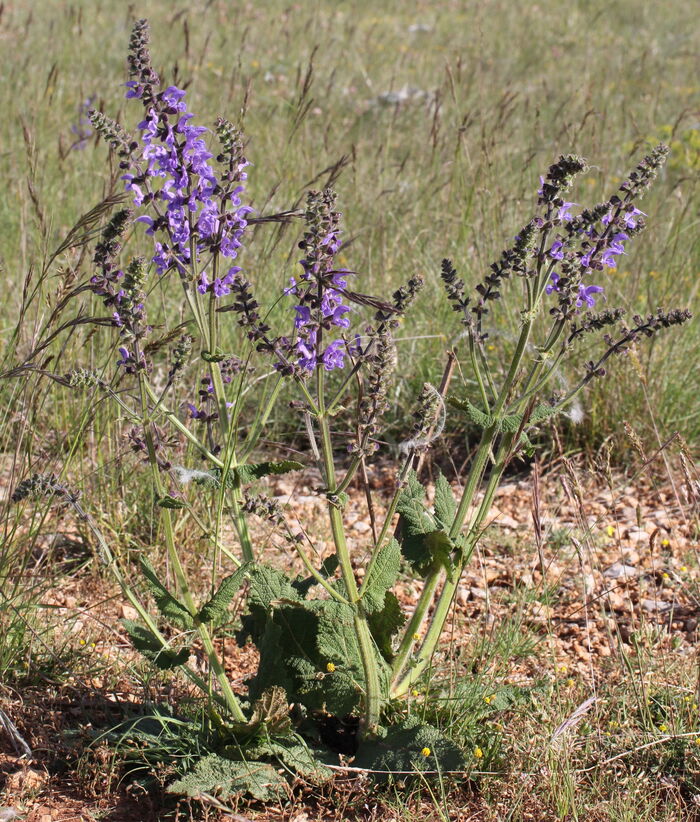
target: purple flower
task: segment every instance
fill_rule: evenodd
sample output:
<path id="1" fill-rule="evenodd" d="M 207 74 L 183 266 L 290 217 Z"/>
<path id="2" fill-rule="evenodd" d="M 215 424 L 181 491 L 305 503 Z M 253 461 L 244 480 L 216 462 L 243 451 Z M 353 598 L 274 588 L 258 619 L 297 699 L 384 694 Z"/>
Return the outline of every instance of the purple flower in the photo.
<path id="1" fill-rule="evenodd" d="M 209 417 L 206 411 L 198 409 L 195 405 L 191 403 L 187 403 L 188 411 L 189 409 L 190 419 L 196 419 L 206 421 Z"/>
<path id="2" fill-rule="evenodd" d="M 587 268 L 591 267 L 591 262 L 593 254 L 592 250 L 581 256 L 580 260 L 582 267 Z"/>
<path id="3" fill-rule="evenodd" d="M 556 260 L 560 260 L 564 259 L 564 252 L 560 249 L 562 249 L 564 244 L 560 241 L 557 241 L 552 244 L 549 254 L 551 258 Z"/>
<path id="4" fill-rule="evenodd" d="M 559 291 L 558 284 L 560 277 L 555 273 L 557 272 L 552 271 L 550 278 L 552 282 L 545 287 L 545 293 L 548 295 L 555 291 Z"/>
<path id="5" fill-rule="evenodd" d="M 561 220 L 567 222 L 573 219 L 573 215 L 570 214 L 570 210 L 572 206 L 577 206 L 579 204 L 572 202 L 564 202 L 558 211 L 557 217 Z"/>
<path id="6" fill-rule="evenodd" d="M 345 363 L 345 343 L 341 340 L 336 340 L 327 346 L 326 350 L 324 351 L 322 359 L 325 370 L 330 371 L 336 368 L 343 368 Z"/>
<path id="7" fill-rule="evenodd" d="M 587 286 L 580 284 L 579 287 L 579 295 L 576 301 L 576 306 L 581 307 L 585 304 L 589 307 L 595 307 L 595 300 L 592 295 L 603 292 L 603 288 L 595 285 Z"/>
<path id="8" fill-rule="evenodd" d="M 174 108 L 178 111 L 186 111 L 186 104 L 182 101 L 186 93 L 184 90 L 181 90 L 174 86 L 170 86 L 161 93 L 161 98 L 172 108 Z"/>
<path id="9" fill-rule="evenodd" d="M 631 207 L 633 208 L 626 210 L 622 216 L 624 224 L 628 229 L 632 229 L 636 228 L 638 222 L 634 217 L 643 216 L 648 216 L 643 212 L 635 207 Z"/>
<path id="10" fill-rule="evenodd" d="M 143 93 L 143 88 L 135 81 L 127 81 L 124 85 L 127 89 L 125 96 L 128 99 L 140 99 Z"/>
<path id="11" fill-rule="evenodd" d="M 294 307 L 297 314 L 294 321 L 295 328 L 300 329 L 310 324 L 311 322 L 311 311 L 308 306 L 298 305 Z"/>

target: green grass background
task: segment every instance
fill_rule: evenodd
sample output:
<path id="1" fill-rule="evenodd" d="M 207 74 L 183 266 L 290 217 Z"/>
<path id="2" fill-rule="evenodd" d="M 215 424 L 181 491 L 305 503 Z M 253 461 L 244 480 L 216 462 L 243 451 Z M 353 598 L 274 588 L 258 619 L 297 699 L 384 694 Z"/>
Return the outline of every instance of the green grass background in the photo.
<path id="1" fill-rule="evenodd" d="M 306 189 L 328 181 L 331 167 L 343 166 L 334 178 L 351 243 L 344 262 L 359 273 L 358 290 L 385 295 L 416 271 L 426 276 L 427 287 L 398 340 L 402 375 L 395 397 L 398 416 L 407 411 L 423 379 L 438 380 L 444 351 L 460 330 L 441 295 L 438 273 L 441 258 L 449 255 L 469 282 L 476 282 L 533 211 L 539 174 L 561 153 L 573 151 L 587 156 L 593 167 L 571 196 L 584 206 L 608 196 L 649 142 L 666 139 L 674 149 L 664 177 L 642 204 L 649 215 L 649 229 L 604 281 L 609 302 L 636 311 L 697 305 L 700 147 L 700 32 L 690 2 L 574 0 L 524 4 L 493 0 L 474 2 L 159 2 L 41 2 L 5 4 L 0 21 L 3 74 L 0 129 L 0 260 L 5 297 L 0 310 L 0 329 L 9 343 L 25 277 L 108 188 L 107 148 L 92 140 L 84 150 L 69 150 L 81 102 L 88 98 L 133 129 L 141 112 L 124 100 L 126 46 L 134 16 L 147 15 L 151 21 L 153 62 L 166 81 L 187 86 L 189 107 L 202 123 L 212 123 L 219 113 L 243 124 L 249 141 L 250 200 L 263 214 L 299 205 Z M 584 397 L 585 422 L 573 434 L 578 443 L 598 443 L 628 418 L 647 436 L 655 418 L 661 437 L 677 429 L 696 442 L 699 428 L 696 323 L 639 349 L 639 360 L 618 360 L 611 377 Z M 296 267 L 296 225 L 283 232 L 261 226 L 242 260 L 262 299 L 276 296 Z M 492 344 L 506 353 L 517 319 L 502 300 L 493 316 Z M 33 317 L 45 312 L 76 260 L 58 259 Z M 85 352 L 67 346 L 60 351 L 65 366 L 85 363 Z M 102 359 L 97 340 L 89 345 L 91 364 Z M 27 351 L 32 337 L 29 324 L 18 352 Z"/>

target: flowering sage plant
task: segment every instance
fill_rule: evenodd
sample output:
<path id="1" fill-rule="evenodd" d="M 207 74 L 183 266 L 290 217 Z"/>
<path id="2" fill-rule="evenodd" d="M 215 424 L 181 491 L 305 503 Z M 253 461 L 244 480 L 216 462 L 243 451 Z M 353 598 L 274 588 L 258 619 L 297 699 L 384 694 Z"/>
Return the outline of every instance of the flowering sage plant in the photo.
<path id="1" fill-rule="evenodd" d="M 143 110 L 134 136 L 102 112 L 91 112 L 91 127 L 108 141 L 119 160 L 121 179 L 131 203 L 111 217 L 94 252 L 94 269 L 84 287 L 103 301 L 109 315 L 98 322 L 117 338 L 111 382 L 77 367 L 66 379 L 72 385 L 92 385 L 108 394 L 131 424 L 129 446 L 149 467 L 173 581 L 162 580 L 145 557 L 140 564 L 155 612 L 115 562 L 103 537 L 99 544 L 141 619 L 124 624 L 135 646 L 162 669 L 179 668 L 205 692 L 218 736 L 211 755 L 224 760 L 229 782 L 268 795 L 246 770 L 248 758 L 261 759 L 267 786 L 281 782 L 275 761 L 321 779 L 323 768 L 309 765 L 309 743 L 328 719 L 351 721 L 356 765 L 405 771 L 429 768 L 435 756 L 440 770 L 462 767 L 462 753 L 434 728 L 415 721 L 392 722 L 391 702 L 402 699 L 425 672 L 437 648 L 465 568 L 485 528 L 489 510 L 508 463 L 519 453 L 532 450 L 531 430 L 566 409 L 590 381 L 604 376 L 608 361 L 644 338 L 689 319 L 689 311 L 661 311 L 625 322 L 623 310 L 604 306 L 606 275 L 646 223 L 638 203 L 667 157 L 664 145 L 652 150 L 607 201 L 587 210 L 567 199 L 574 179 L 587 168 L 580 156 L 562 156 L 541 179 L 536 210 L 471 294 L 450 260 L 443 260 L 440 276 L 448 299 L 461 322 L 466 343 L 461 368 L 474 376 L 475 394 L 448 394 L 448 367 L 439 389 L 427 384 L 417 402 L 415 426 L 399 454 L 395 486 L 381 519 L 369 502 L 370 532 L 361 556 L 351 556 L 344 515 L 349 489 L 376 453 L 396 360 L 394 333 L 423 286 L 416 275 L 385 301 L 359 292 L 356 273 L 338 264 L 343 229 L 332 190 L 312 191 L 307 195 L 299 269 L 284 278 L 270 302 L 288 307 L 288 324 L 279 334 L 271 328 L 239 261 L 255 213 L 245 201 L 246 168 L 242 135 L 231 122 L 219 118 L 213 131 L 219 148 L 210 148 L 207 128 L 195 124 L 182 88 L 163 87 L 150 62 L 147 23 L 139 20 L 130 39 L 127 97 Z M 291 405 L 307 432 L 309 460 L 317 466 L 333 549 L 322 561 L 313 558 L 310 525 L 292 518 L 257 484 L 263 477 L 303 468 L 297 461 L 251 461 L 285 382 L 297 394 Z M 419 473 L 428 448 L 445 423 L 447 409 L 481 429 L 480 439 L 458 496 L 443 475 L 437 477 L 433 506 L 428 506 Z M 246 591 L 246 607 L 237 640 L 256 643 L 261 662 L 241 693 L 228 678 L 216 635 L 237 592 Z M 199 599 L 185 570 L 176 535 L 186 519 L 200 529 L 211 550 L 212 579 L 209 592 Z M 306 576 L 288 574 L 264 560 L 251 537 L 251 517 L 269 521 L 306 568 Z M 494 312 L 505 298 L 520 305 L 518 341 L 506 357 L 485 344 Z M 157 289 L 181 288 L 187 313 L 158 336 L 149 322 L 150 302 Z M 579 369 L 578 382 L 564 392 L 552 387 L 562 364 L 578 362 L 583 342 L 597 354 Z M 407 613 L 392 590 L 404 574 L 420 581 L 420 596 Z M 221 784 L 221 769 L 209 780 L 205 767 L 175 786 L 193 794 Z M 246 404 L 254 363 L 265 365 L 265 391 L 253 414 Z M 150 254 L 120 264 L 126 238 L 136 232 L 149 238 Z M 23 486 L 23 495 L 43 489 L 75 499 L 59 482 L 38 479 Z M 353 436 L 333 429 L 337 413 L 355 407 Z M 189 663 L 195 642 L 205 651 L 210 680 Z M 171 389 L 190 380 L 190 401 L 171 408 Z M 171 457 L 176 443 L 187 443 L 192 465 L 176 465 Z M 239 330 L 235 351 L 225 349 L 231 326 Z M 197 358 L 204 369 L 195 392 L 192 376 Z M 231 517 L 236 544 L 229 544 L 224 518 Z M 187 482 L 198 488 L 197 496 L 184 493 Z"/>

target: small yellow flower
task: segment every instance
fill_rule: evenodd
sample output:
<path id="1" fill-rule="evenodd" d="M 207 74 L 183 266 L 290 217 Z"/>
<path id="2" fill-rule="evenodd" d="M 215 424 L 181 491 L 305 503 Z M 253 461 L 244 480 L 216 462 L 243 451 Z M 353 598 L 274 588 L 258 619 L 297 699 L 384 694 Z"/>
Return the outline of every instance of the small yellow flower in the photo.
<path id="1" fill-rule="evenodd" d="M 559 667 L 557 668 L 560 673 L 566 673 L 568 669 L 568 666 L 563 663 L 557 666 Z"/>
<path id="2" fill-rule="evenodd" d="M 488 704 L 490 704 L 493 698 L 492 696 L 484 696 L 483 698 L 485 703 Z"/>
<path id="3" fill-rule="evenodd" d="M 664 547 L 668 547 L 670 546 L 670 542 L 667 538 L 663 538 L 665 539 L 661 540 L 661 545 Z"/>
<path id="4" fill-rule="evenodd" d="M 575 683 L 574 679 L 570 678 L 566 680 L 566 686 L 570 688 L 574 686 L 576 684 Z"/>
<path id="5" fill-rule="evenodd" d="M 84 646 L 86 643 L 87 642 L 83 639 L 82 638 L 79 642 L 79 644 Z"/>
<path id="6" fill-rule="evenodd" d="M 686 566 L 681 566 L 680 568 L 680 572 L 685 573 L 686 573 L 688 569 L 687 568 Z"/>
<path id="7" fill-rule="evenodd" d="M 326 666 L 326 671 L 329 673 L 333 673 L 336 669 L 336 667 L 334 663 L 330 662 L 328 662 Z"/>
<path id="8" fill-rule="evenodd" d="M 417 642 L 421 640 L 420 634 L 416 633 L 414 633 L 413 636 L 413 640 Z"/>
<path id="9" fill-rule="evenodd" d="M 474 758 L 478 759 L 482 759 L 484 755 L 482 750 L 481 748 L 477 746 L 474 750 Z"/>
<path id="10" fill-rule="evenodd" d="M 700 745 L 700 735 L 697 735 L 694 740 L 695 744 L 696 744 Z"/>
<path id="11" fill-rule="evenodd" d="M 609 524 L 606 528 L 606 532 L 609 537 L 613 537 L 615 533 L 615 527 Z"/>
<path id="12" fill-rule="evenodd" d="M 430 756 L 432 750 L 428 747 L 424 747 L 421 751 L 421 755 L 426 758 Z"/>
<path id="13" fill-rule="evenodd" d="M 411 694 L 412 696 L 416 697 L 420 696 L 420 691 L 416 689 L 412 689 Z"/>
<path id="14" fill-rule="evenodd" d="M 667 732 L 668 728 L 668 726 L 664 724 L 661 724 L 658 729 L 662 732 Z"/>

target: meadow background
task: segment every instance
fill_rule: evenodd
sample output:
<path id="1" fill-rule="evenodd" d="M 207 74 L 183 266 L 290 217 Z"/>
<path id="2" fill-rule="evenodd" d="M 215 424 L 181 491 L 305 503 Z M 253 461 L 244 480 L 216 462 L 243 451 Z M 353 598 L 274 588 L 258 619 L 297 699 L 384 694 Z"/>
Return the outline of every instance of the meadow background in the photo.
<path id="1" fill-rule="evenodd" d="M 250 202 L 263 214 L 298 207 L 308 187 L 335 182 L 350 244 L 346 263 L 359 273 L 357 290 L 383 295 L 415 272 L 425 275 L 428 285 L 399 344 L 400 367 L 409 385 L 398 382 L 396 411 L 406 410 L 424 379 L 437 380 L 445 350 L 458 332 L 437 277 L 441 258 L 450 257 L 468 282 L 476 282 L 532 211 L 540 174 L 563 152 L 582 153 L 594 167 L 571 195 L 585 206 L 608 197 L 644 148 L 663 139 L 673 147 L 663 179 L 644 202 L 650 228 L 604 283 L 610 304 L 640 311 L 696 304 L 700 263 L 698 185 L 700 170 L 700 31 L 686 2 L 563 2 L 297 3 L 151 2 L 142 10 L 129 3 L 5 3 L 0 20 L 3 71 L 0 169 L 5 188 L 0 208 L 0 263 L 7 292 L 0 308 L 8 357 L 24 351 L 12 336 L 25 278 L 58 245 L 70 227 L 108 191 L 106 148 L 94 139 L 75 149 L 81 106 L 86 99 L 133 128 L 137 114 L 124 105 L 125 49 L 133 14 L 145 14 L 152 20 L 154 66 L 188 91 L 191 109 L 204 124 L 221 114 L 241 123 L 248 138 Z M 629 416 L 651 437 L 650 408 L 663 432 L 678 430 L 695 442 L 700 428 L 695 363 L 699 353 L 696 324 L 679 335 L 665 335 L 584 398 L 584 423 L 572 436 L 579 445 L 595 446 Z M 264 225 L 243 265 L 259 291 L 278 293 L 296 268 L 295 225 L 281 233 Z M 33 308 L 40 313 L 60 284 L 61 272 L 54 265 Z M 507 347 L 518 318 L 500 315 L 501 344 Z M 26 318 L 23 340 L 31 338 L 31 319 Z M 61 356 L 75 359 L 70 345 Z"/>
<path id="2" fill-rule="evenodd" d="M 53 255 L 72 226 L 108 193 L 122 191 L 105 146 L 94 137 L 80 137 L 85 100 L 133 128 L 139 113 L 124 101 L 126 47 L 134 17 L 149 17 L 154 67 L 168 81 L 185 88 L 199 124 L 212 124 L 219 113 L 242 125 L 248 140 L 249 200 L 262 215 L 299 208 L 308 188 L 334 184 L 349 241 L 342 262 L 358 272 L 357 290 L 385 296 L 416 272 L 427 284 L 398 338 L 399 362 L 387 439 L 401 439 L 423 381 L 436 382 L 459 329 L 438 280 L 440 260 L 449 256 L 468 283 L 477 283 L 534 209 L 539 176 L 561 153 L 578 152 L 593 165 L 570 196 L 583 206 L 605 200 L 648 147 L 662 140 L 672 147 L 669 165 L 642 204 L 650 226 L 603 281 L 609 302 L 639 312 L 687 306 L 697 313 L 700 270 L 700 31 L 693 2 L 573 0 L 448 2 L 160 2 L 38 2 L 0 5 L 0 181 L 0 324 L 1 354 L 0 467 L 5 490 L 34 470 L 64 472 L 83 492 L 92 512 L 118 552 L 151 544 L 154 534 L 152 498 L 134 479 L 120 422 L 99 408 L 88 411 L 72 391 L 14 368 L 62 322 L 78 316 L 78 304 L 59 308 L 62 296 L 89 270 L 90 251 Z M 593 455 L 628 420 L 650 450 L 679 430 L 695 453 L 700 441 L 700 331 L 695 320 L 676 333 L 661 334 L 613 367 L 582 399 L 583 421 L 559 429 L 565 449 Z M 99 577 L 89 554 L 55 566 L 46 533 L 60 530 L 44 509 L 20 524 L 3 501 L 0 558 L 0 673 L 9 685 L 59 680 L 81 651 L 74 635 L 57 639 L 39 602 L 82 569 Z M 508 621 L 496 639 L 471 651 L 489 676 L 460 697 L 459 709 L 436 720 L 471 739 L 493 681 L 506 672 L 508 660 L 531 652 L 530 635 Z M 278 294 L 297 267 L 300 224 L 260 224 L 241 263 L 259 294 Z M 79 326 L 49 343 L 33 364 L 60 374 L 78 366 L 101 370 L 116 361 L 105 334 L 84 333 Z M 576 777 L 552 761 L 536 790 L 554 797 L 554 818 L 565 818 L 618 791 L 615 779 L 587 784 L 588 799 L 576 805 Z M 587 693 L 575 686 L 556 704 L 530 706 L 513 750 L 527 764 L 532 737 L 547 737 Z M 655 765 L 642 761 L 644 801 L 627 785 L 607 818 L 657 818 Z M 658 636 L 640 644 L 639 679 L 662 667 L 661 678 L 693 687 L 689 659 L 662 658 Z M 632 715 L 656 728 L 661 720 L 628 701 L 622 660 L 616 675 L 617 707 L 604 721 L 622 723 Z M 519 320 L 500 302 L 490 343 L 508 353 Z M 533 783 L 517 783 L 505 805 L 520 819 Z M 631 450 L 617 439 L 612 453 L 616 470 L 631 472 Z M 284 412 L 273 426 L 274 442 L 298 442 Z M 86 313 L 103 313 L 88 295 L 82 305 Z M 696 718 L 683 716 L 678 729 L 695 728 Z M 162 306 L 181 296 L 161 291 Z M 444 796 L 434 813 L 450 814 Z M 458 452 L 464 451 L 464 431 L 459 431 Z"/>

